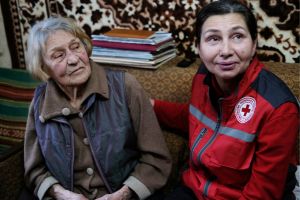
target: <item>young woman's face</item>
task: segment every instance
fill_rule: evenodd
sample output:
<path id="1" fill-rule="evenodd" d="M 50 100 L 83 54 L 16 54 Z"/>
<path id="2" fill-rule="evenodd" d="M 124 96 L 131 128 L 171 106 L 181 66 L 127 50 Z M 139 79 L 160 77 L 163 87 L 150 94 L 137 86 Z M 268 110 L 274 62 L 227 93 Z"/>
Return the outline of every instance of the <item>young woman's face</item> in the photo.
<path id="1" fill-rule="evenodd" d="M 50 35 L 46 43 L 44 52 L 43 57 L 45 65 L 48 75 L 61 85 L 61 86 L 66 87 L 77 87 L 83 84 L 87 81 L 91 74 L 91 69 L 88 55 L 84 46 L 78 38 L 71 34 L 61 30 L 59 30 Z"/>
<path id="2" fill-rule="evenodd" d="M 236 77 L 240 74 L 244 73 L 248 67 L 251 60 L 256 50 L 256 41 L 253 41 L 249 31 L 242 15 L 235 13 L 230 13 L 230 14 L 210 16 L 204 23 L 202 27 L 201 38 L 199 46 L 199 55 L 202 61 L 206 66 L 209 71 L 214 74 L 217 80 L 227 81 Z"/>

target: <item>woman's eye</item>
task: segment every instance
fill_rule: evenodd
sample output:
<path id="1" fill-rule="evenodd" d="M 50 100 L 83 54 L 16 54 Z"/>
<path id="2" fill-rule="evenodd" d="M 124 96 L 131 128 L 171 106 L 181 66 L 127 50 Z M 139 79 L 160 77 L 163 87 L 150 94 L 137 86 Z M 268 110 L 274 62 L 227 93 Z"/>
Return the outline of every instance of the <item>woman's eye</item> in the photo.
<path id="1" fill-rule="evenodd" d="M 217 36 L 210 36 L 206 38 L 206 42 L 208 42 L 210 44 L 215 44 L 221 39 Z"/>
<path id="2" fill-rule="evenodd" d="M 75 49 L 79 48 L 79 46 L 80 45 L 76 44 L 72 47 Z"/>
<path id="3" fill-rule="evenodd" d="M 53 57 L 54 59 L 55 57 L 55 59 L 63 56 L 63 54 L 61 53 L 56 53 L 58 54 L 54 54 Z"/>
<path id="4" fill-rule="evenodd" d="M 208 36 L 208 41 L 218 41 L 218 37 L 216 36 L 210 36 L 209 38 Z"/>
<path id="5" fill-rule="evenodd" d="M 53 59 L 56 60 L 62 60 L 64 57 L 64 53 L 62 52 L 56 52 L 58 53 L 54 53 L 52 56 Z"/>
<path id="6" fill-rule="evenodd" d="M 234 40 L 239 40 L 243 38 L 243 35 L 241 34 L 235 34 L 233 37 Z"/>
<path id="7" fill-rule="evenodd" d="M 80 48 L 80 44 L 79 43 L 75 43 L 71 45 L 71 49 L 74 50 L 79 49 Z"/>

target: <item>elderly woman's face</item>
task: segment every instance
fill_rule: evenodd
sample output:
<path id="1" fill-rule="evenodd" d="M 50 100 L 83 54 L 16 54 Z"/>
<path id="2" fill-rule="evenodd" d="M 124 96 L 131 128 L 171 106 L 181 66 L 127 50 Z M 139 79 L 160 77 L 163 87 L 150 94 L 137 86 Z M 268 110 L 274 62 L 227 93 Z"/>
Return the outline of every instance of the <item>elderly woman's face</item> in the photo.
<path id="1" fill-rule="evenodd" d="M 84 46 L 80 40 L 73 35 L 67 32 L 59 30 L 50 35 L 46 43 L 44 52 L 43 56 L 44 62 L 46 66 L 48 75 L 51 77 L 63 87 L 77 87 L 83 84 L 87 81 L 91 74 L 91 69 L 88 55 Z"/>
<path id="2" fill-rule="evenodd" d="M 242 15 L 234 13 L 222 15 L 215 15 L 208 18 L 204 23 L 202 28 L 201 39 L 199 46 L 199 54 L 201 59 L 204 63 L 209 71 L 215 75 L 217 79 L 225 80 L 229 80 L 235 78 L 239 74 L 244 73 L 248 67 L 251 60 L 256 50 L 256 41 L 253 41 L 249 31 Z"/>

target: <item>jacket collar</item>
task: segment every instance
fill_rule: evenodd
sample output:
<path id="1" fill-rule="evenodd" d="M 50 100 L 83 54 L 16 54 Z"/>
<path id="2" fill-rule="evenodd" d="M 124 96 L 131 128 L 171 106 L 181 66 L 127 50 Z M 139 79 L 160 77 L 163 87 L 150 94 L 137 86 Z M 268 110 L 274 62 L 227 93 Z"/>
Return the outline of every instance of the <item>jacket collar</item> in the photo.
<path id="1" fill-rule="evenodd" d="M 41 116 L 46 120 L 53 117 L 62 115 L 66 116 L 71 114 L 75 114 L 80 111 L 74 108 L 73 108 L 69 102 L 67 95 L 63 91 L 52 78 L 47 81 L 47 84 L 44 96 L 44 101 L 42 101 L 40 107 L 41 112 Z M 90 60 L 91 66 L 91 75 L 87 82 L 85 86 L 82 100 L 81 105 L 83 105 L 85 101 L 93 94 L 99 94 L 102 98 L 107 99 L 109 98 L 109 92 L 106 74 L 105 70 L 101 67 Z"/>

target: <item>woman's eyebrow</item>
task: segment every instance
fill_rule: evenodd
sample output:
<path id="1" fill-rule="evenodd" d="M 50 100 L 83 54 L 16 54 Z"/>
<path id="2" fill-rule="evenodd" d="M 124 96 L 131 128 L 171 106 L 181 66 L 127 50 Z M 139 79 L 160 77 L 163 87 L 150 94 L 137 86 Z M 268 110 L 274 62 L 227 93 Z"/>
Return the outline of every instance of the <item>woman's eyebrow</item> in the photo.
<path id="1" fill-rule="evenodd" d="M 58 51 L 56 50 L 61 50 L 62 48 L 62 46 L 56 46 L 54 47 L 50 49 L 49 48 L 49 52 Z M 67 45 L 71 45 L 73 42 L 77 42 L 81 41 L 77 38 L 72 38 L 68 43 Z"/>
<path id="2" fill-rule="evenodd" d="M 222 32 L 218 29 L 212 28 L 210 28 L 208 29 L 204 31 L 203 30 L 203 35 L 209 33 L 215 33 Z M 247 30 L 245 27 L 238 25 L 233 27 L 232 26 L 231 30 L 235 31 L 240 29 L 244 31 L 248 31 Z"/>
<path id="3" fill-rule="evenodd" d="M 204 31 L 203 34 L 211 33 L 215 33 L 220 32 L 220 30 L 212 28 L 208 28 L 210 29 Z"/>
<path id="4" fill-rule="evenodd" d="M 248 30 L 244 27 L 239 25 L 235 26 L 231 29 L 233 30 L 237 30 L 241 29 L 245 31 L 246 31 Z"/>

